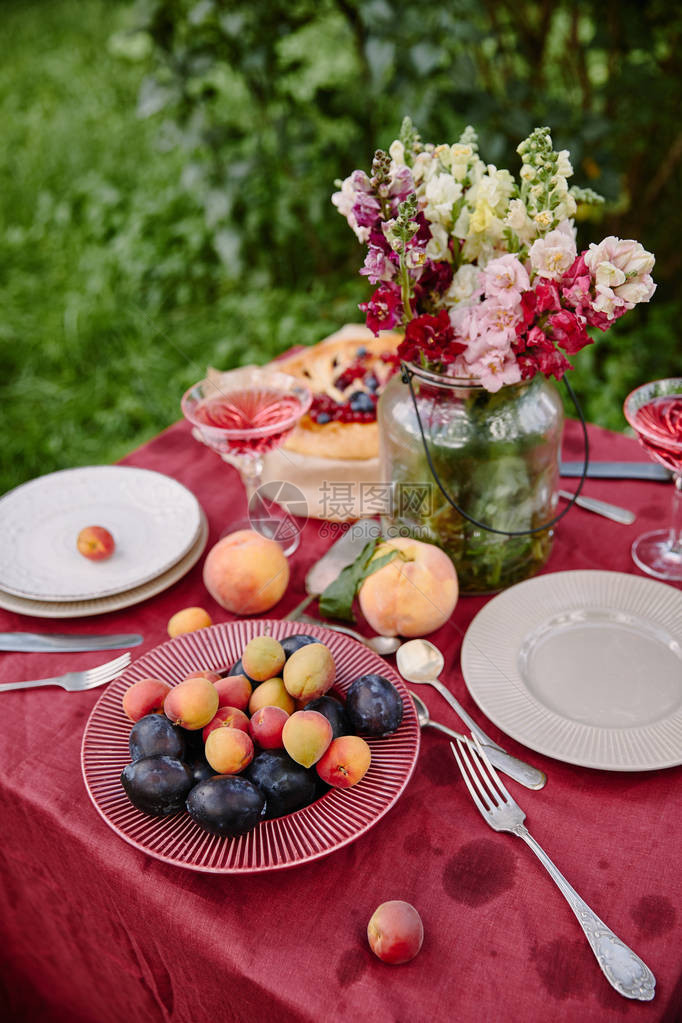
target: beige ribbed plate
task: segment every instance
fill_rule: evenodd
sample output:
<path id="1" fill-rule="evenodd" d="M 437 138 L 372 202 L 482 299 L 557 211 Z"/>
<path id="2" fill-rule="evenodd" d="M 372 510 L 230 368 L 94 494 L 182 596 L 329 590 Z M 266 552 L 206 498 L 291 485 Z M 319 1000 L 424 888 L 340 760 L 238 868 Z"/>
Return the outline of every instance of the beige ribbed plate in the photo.
<path id="1" fill-rule="evenodd" d="M 496 596 L 475 616 L 462 643 L 462 671 L 469 691 L 481 710 L 504 732 L 530 748 L 569 763 L 607 770 L 632 771 L 660 769 L 682 764 L 682 593 L 670 586 L 633 575 L 589 570 L 548 574 L 523 582 Z"/>

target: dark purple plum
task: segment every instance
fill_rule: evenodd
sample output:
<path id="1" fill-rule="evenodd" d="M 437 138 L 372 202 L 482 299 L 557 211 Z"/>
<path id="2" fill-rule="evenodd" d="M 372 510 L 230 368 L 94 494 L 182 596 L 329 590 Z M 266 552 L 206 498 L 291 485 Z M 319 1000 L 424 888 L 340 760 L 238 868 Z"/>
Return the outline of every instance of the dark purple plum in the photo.
<path id="1" fill-rule="evenodd" d="M 172 724 L 168 718 L 160 714 L 150 714 L 141 718 L 133 725 L 129 737 L 129 748 L 132 761 L 154 756 L 166 756 L 183 760 L 186 749 L 185 737 L 182 729 Z"/>
<path id="2" fill-rule="evenodd" d="M 321 641 L 307 634 L 294 634 L 279 641 L 285 652 L 287 659 L 297 650 L 306 645 L 318 643 Z"/>
<path id="3" fill-rule="evenodd" d="M 197 784 L 210 778 L 216 775 L 217 772 L 212 768 L 203 754 L 185 760 L 185 762 L 192 774 L 194 784 Z"/>
<path id="4" fill-rule="evenodd" d="M 254 688 L 261 683 L 251 678 L 244 670 L 241 658 L 230 668 L 231 669 L 227 672 L 228 676 L 243 675 L 247 678 Z"/>
<path id="5" fill-rule="evenodd" d="M 194 786 L 188 796 L 186 802 L 187 811 L 194 821 L 204 830 L 210 833 L 230 838 L 245 834 L 253 830 L 265 814 L 266 802 L 263 792 L 243 776 L 216 775 Z"/>
<path id="6" fill-rule="evenodd" d="M 325 716 L 332 726 L 333 740 L 343 735 L 351 734 L 352 730 L 343 705 L 340 701 L 333 697 L 325 695 L 313 700 L 306 704 L 305 709 L 317 711 Z"/>
<path id="7" fill-rule="evenodd" d="M 138 760 L 126 766 L 121 775 L 121 782 L 131 803 L 145 814 L 161 817 L 176 813 L 183 809 L 185 801 L 194 783 L 191 771 L 188 766 L 177 759 L 169 756 L 154 756 Z"/>
<path id="8" fill-rule="evenodd" d="M 282 750 L 267 750 L 258 754 L 246 770 L 245 775 L 262 791 L 267 803 L 266 817 L 270 819 L 283 816 L 312 803 L 318 794 L 316 782 L 317 772 L 305 768 L 295 762 Z"/>
<path id="9" fill-rule="evenodd" d="M 399 727 L 403 716 L 402 700 L 398 691 L 388 679 L 375 674 L 369 674 L 356 679 L 349 689 L 346 698 L 345 711 L 353 730 L 360 734 L 372 736 L 380 736 L 392 733 Z"/>

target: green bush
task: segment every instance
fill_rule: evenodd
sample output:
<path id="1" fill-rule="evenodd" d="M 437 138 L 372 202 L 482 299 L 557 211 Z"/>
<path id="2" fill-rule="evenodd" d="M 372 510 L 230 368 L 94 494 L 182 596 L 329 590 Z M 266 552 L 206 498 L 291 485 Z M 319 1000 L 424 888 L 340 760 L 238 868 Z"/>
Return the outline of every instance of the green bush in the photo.
<path id="1" fill-rule="evenodd" d="M 499 166 L 516 167 L 515 144 L 537 124 L 552 124 L 557 145 L 571 149 L 577 181 L 607 195 L 600 219 L 581 224 L 583 241 L 610 233 L 636 237 L 657 254 L 658 291 L 650 306 L 628 316 L 577 358 L 574 380 L 590 418 L 620 430 L 622 397 L 639 380 L 680 370 L 678 275 L 682 149 L 678 124 L 682 11 L 665 3 L 633 0 L 507 0 L 417 4 L 410 0 L 147 0 L 133 4 L 120 0 L 5 0 L 0 38 L 0 113 L 5 133 L 0 158 L 0 395 L 4 425 L 0 488 L 58 468 L 114 459 L 179 417 L 179 394 L 212 363 L 223 367 L 266 359 L 296 342 L 312 343 L 357 313 L 368 287 L 357 274 L 363 253 L 330 201 L 335 179 L 370 164 L 374 150 L 389 143 L 409 113 L 426 139 L 453 140 L 468 122 L 479 126 L 483 155 Z"/>

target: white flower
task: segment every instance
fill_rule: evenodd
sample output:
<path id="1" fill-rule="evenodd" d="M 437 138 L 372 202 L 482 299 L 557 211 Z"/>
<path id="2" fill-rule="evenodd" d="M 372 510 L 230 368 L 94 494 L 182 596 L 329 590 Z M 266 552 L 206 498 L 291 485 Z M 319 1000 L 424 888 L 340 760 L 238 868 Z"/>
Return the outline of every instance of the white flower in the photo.
<path id="1" fill-rule="evenodd" d="M 428 180 L 435 169 L 436 165 L 433 160 L 430 152 L 421 152 L 415 158 L 412 169 L 412 172 L 415 183 Z"/>
<path id="2" fill-rule="evenodd" d="M 556 173 L 566 178 L 573 176 L 573 169 L 570 160 L 570 154 L 568 150 L 563 150 L 558 152 L 558 159 Z"/>
<path id="3" fill-rule="evenodd" d="M 551 226 L 554 218 L 552 214 L 549 210 L 542 210 L 535 214 L 533 218 L 534 222 L 540 230 L 545 230 Z"/>
<path id="4" fill-rule="evenodd" d="M 649 301 L 657 287 L 650 275 L 655 262 L 654 256 L 643 248 L 639 242 L 632 240 L 622 240 L 610 235 L 598 245 L 592 243 L 585 257 L 585 262 L 595 281 L 596 298 L 594 308 L 612 318 L 624 307 L 630 309 L 639 302 Z"/>
<path id="5" fill-rule="evenodd" d="M 456 180 L 461 182 L 466 176 L 468 166 L 473 157 L 473 150 L 471 145 L 456 143 L 450 147 L 450 162 L 452 174 Z"/>
<path id="6" fill-rule="evenodd" d="M 342 183 L 341 191 L 333 193 L 331 200 L 341 214 L 346 218 L 349 225 L 354 232 L 359 241 L 364 244 L 369 240 L 370 232 L 370 228 L 359 226 L 356 218 L 352 211 L 356 201 L 356 190 L 352 180 L 352 176 L 348 176 Z"/>
<path id="7" fill-rule="evenodd" d="M 477 267 L 472 264 L 467 263 L 460 266 L 454 275 L 450 286 L 445 296 L 447 303 L 461 303 L 466 302 L 473 297 L 478 290 L 479 286 L 479 271 Z"/>
<path id="8" fill-rule="evenodd" d="M 535 178 L 536 174 L 535 168 L 529 164 L 524 164 L 521 169 L 520 174 L 521 179 L 527 182 L 532 180 Z"/>
<path id="9" fill-rule="evenodd" d="M 435 147 L 433 156 L 438 159 L 444 168 L 449 169 L 451 165 L 451 146 L 444 144 L 442 144 Z"/>
<path id="10" fill-rule="evenodd" d="M 570 224 L 566 223 L 569 230 L 565 229 L 563 224 L 543 237 L 537 239 L 530 248 L 529 255 L 532 268 L 538 276 L 552 280 L 559 280 L 576 259 L 577 253 L 575 241 Z"/>
<path id="11" fill-rule="evenodd" d="M 469 227 L 471 216 L 471 212 L 467 206 L 465 205 L 462 209 L 452 229 L 452 234 L 456 237 L 462 239 L 466 238 L 469 233 Z"/>
<path id="12" fill-rule="evenodd" d="M 451 261 L 451 255 L 448 247 L 449 233 L 440 223 L 433 222 L 430 224 L 431 238 L 427 244 L 425 252 L 428 258 L 435 261 L 446 260 Z"/>
<path id="13" fill-rule="evenodd" d="M 404 144 L 399 140 L 394 140 L 389 148 L 389 154 L 394 164 L 401 166 L 405 164 L 405 153 Z"/>
<path id="14" fill-rule="evenodd" d="M 427 203 L 425 214 L 430 221 L 438 221 L 449 226 L 452 222 L 452 210 L 455 203 L 460 197 L 462 192 L 462 187 L 450 174 L 438 173 L 427 182 L 425 192 Z"/>

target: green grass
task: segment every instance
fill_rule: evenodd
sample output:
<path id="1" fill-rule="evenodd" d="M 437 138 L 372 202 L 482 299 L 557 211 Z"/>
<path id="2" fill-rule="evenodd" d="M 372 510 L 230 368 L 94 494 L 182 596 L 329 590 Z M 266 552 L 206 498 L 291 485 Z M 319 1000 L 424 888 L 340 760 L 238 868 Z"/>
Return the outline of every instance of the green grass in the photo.
<path id="1" fill-rule="evenodd" d="M 217 274 L 203 301 L 198 303 L 196 281 L 191 288 L 191 254 L 204 241 L 198 216 L 179 195 L 177 224 L 159 226 L 153 214 L 174 192 L 180 171 L 177 157 L 156 149 L 159 123 L 135 118 L 136 97 L 142 72 L 138 64 L 125 62 L 108 52 L 109 39 L 129 24 L 130 6 L 99 0 L 59 0 L 29 3 L 22 1 L 3 4 L 4 31 L 0 36 L 0 118 L 6 130 L 0 155 L 0 392 L 3 426 L 0 491 L 58 468 L 113 461 L 178 418 L 180 395 L 211 363 L 222 368 L 264 360 L 295 343 L 315 341 L 356 313 L 351 282 L 347 294 L 330 303 L 322 284 L 299 294 L 257 289 L 224 291 Z"/>

